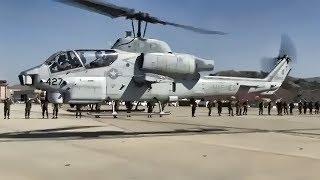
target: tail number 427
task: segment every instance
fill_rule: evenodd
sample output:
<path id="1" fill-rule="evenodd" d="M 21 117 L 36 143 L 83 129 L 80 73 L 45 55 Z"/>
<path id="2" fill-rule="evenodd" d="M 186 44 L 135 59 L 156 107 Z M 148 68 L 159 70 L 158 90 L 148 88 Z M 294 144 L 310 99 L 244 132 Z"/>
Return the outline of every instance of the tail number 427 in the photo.
<path id="1" fill-rule="evenodd" d="M 62 85 L 63 81 L 63 79 L 61 78 L 49 78 L 46 83 L 49 85 Z"/>

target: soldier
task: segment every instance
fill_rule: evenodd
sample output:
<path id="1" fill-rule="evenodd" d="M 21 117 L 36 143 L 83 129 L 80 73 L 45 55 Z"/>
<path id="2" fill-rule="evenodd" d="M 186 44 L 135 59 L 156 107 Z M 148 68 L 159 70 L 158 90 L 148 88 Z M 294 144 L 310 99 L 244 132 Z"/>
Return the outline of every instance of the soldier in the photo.
<path id="1" fill-rule="evenodd" d="M 29 99 L 26 99 L 25 104 L 25 119 L 29 119 L 30 118 L 30 114 L 32 106 L 32 102 L 31 98 L 27 98 Z"/>
<path id="2" fill-rule="evenodd" d="M 293 110 L 295 106 L 293 102 L 292 101 L 289 105 L 290 115 L 293 115 Z"/>
<path id="3" fill-rule="evenodd" d="M 236 110 L 236 116 L 239 116 L 240 114 L 240 102 L 237 100 L 235 104 Z"/>
<path id="4" fill-rule="evenodd" d="M 299 113 L 301 116 L 302 112 L 303 105 L 301 101 L 299 101 L 298 106 Z"/>
<path id="5" fill-rule="evenodd" d="M 131 110 L 133 106 L 131 102 L 132 101 L 126 101 L 125 104 L 127 111 L 127 117 L 131 117 Z"/>
<path id="6" fill-rule="evenodd" d="M 286 115 L 290 114 L 288 112 L 288 105 L 286 101 L 284 101 L 283 104 L 283 110 L 285 115 Z"/>
<path id="7" fill-rule="evenodd" d="M 276 101 L 277 116 L 278 115 L 280 115 L 280 102 L 278 101 Z"/>
<path id="8" fill-rule="evenodd" d="M 243 102 L 243 115 L 247 115 L 248 107 L 248 100 L 247 100 Z"/>
<path id="9" fill-rule="evenodd" d="M 147 106 L 148 118 L 151 118 L 152 117 L 153 107 L 152 103 L 149 101 L 147 102 Z"/>
<path id="10" fill-rule="evenodd" d="M 221 100 L 218 100 L 217 103 L 217 107 L 218 115 L 221 116 L 222 110 L 222 104 Z"/>
<path id="11" fill-rule="evenodd" d="M 279 103 L 279 112 L 282 117 L 283 113 L 282 115 L 283 112 L 283 106 L 284 108 L 283 103 L 281 100 Z"/>
<path id="12" fill-rule="evenodd" d="M 195 113 L 197 104 L 194 98 L 192 98 L 191 97 L 190 102 L 192 113 L 192 117 L 195 117 Z"/>
<path id="13" fill-rule="evenodd" d="M 271 115 L 272 103 L 272 101 L 269 101 L 267 106 L 268 110 L 268 115 Z"/>
<path id="14" fill-rule="evenodd" d="M 97 103 L 95 107 L 95 110 L 97 114 L 99 114 L 101 109 L 101 104 L 99 103 Z M 99 115 L 95 115 L 95 118 L 100 118 L 100 116 Z"/>
<path id="15" fill-rule="evenodd" d="M 41 100 L 41 105 L 42 113 L 42 117 L 44 120 L 44 116 L 46 113 L 47 120 L 49 118 L 48 113 L 48 102 L 49 104 L 47 97 L 45 97 L 45 98 Z"/>
<path id="16" fill-rule="evenodd" d="M 229 116 L 234 116 L 233 111 L 233 109 L 231 100 L 229 100 L 227 105 L 228 107 L 228 112 Z"/>
<path id="17" fill-rule="evenodd" d="M 208 116 L 211 116 L 212 106 L 213 108 L 213 103 L 210 99 L 210 102 L 209 100 L 207 105 L 208 111 Z"/>
<path id="18" fill-rule="evenodd" d="M 260 101 L 259 106 L 258 104 L 259 110 L 259 115 L 263 115 L 263 107 L 264 109 L 263 105 L 263 101 Z"/>
<path id="19" fill-rule="evenodd" d="M 239 116 L 242 116 L 242 104 L 240 100 L 239 103 Z"/>
<path id="20" fill-rule="evenodd" d="M 305 115 L 307 112 L 308 105 L 306 101 L 304 101 L 303 107 L 303 111 Z"/>
<path id="21" fill-rule="evenodd" d="M 82 105 L 78 104 L 76 106 L 76 115 L 75 113 L 77 119 L 78 117 L 81 118 L 82 116 L 82 111 L 81 113 L 82 109 L 81 111 Z"/>
<path id="22" fill-rule="evenodd" d="M 119 111 L 119 101 L 117 99 L 115 102 L 115 106 L 114 106 L 116 111 Z"/>
<path id="23" fill-rule="evenodd" d="M 58 118 L 59 104 L 57 103 L 53 103 L 53 118 L 51 119 L 57 119 Z"/>
<path id="24" fill-rule="evenodd" d="M 12 103 L 11 99 L 10 98 L 6 98 L 3 103 L 4 103 L 4 119 L 8 118 L 9 120 L 10 118 L 10 107 Z"/>
<path id="25" fill-rule="evenodd" d="M 313 114 L 313 102 L 311 100 L 308 105 L 309 110 L 309 114 Z"/>
<path id="26" fill-rule="evenodd" d="M 320 109 L 319 105 L 320 106 L 318 101 L 314 103 L 316 104 L 314 105 L 315 107 L 315 114 L 319 114 L 319 107 Z"/>

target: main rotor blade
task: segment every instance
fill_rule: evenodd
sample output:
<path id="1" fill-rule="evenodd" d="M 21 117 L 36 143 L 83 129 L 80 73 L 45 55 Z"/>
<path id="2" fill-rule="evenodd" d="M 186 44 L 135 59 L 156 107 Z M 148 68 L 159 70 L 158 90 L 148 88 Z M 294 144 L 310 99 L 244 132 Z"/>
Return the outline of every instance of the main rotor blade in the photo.
<path id="1" fill-rule="evenodd" d="M 141 12 L 137 12 L 133 9 L 128 8 L 115 5 L 111 3 L 99 1 L 97 0 L 56 0 L 56 1 L 69 5 L 97 13 L 113 18 L 124 17 L 128 19 L 132 19 L 140 21 L 144 21 L 150 23 L 157 24 L 168 25 L 180 28 L 199 33 L 204 34 L 212 34 L 223 35 L 228 34 L 220 31 L 218 31 L 208 30 L 191 26 L 187 25 L 183 25 L 175 23 L 165 21 L 161 20 L 156 17 L 151 16 L 147 13 Z"/>
<path id="2" fill-rule="evenodd" d="M 134 9 L 130 9 L 125 7 L 121 7 L 110 3 L 97 1 L 98 0 L 57 0 L 55 1 L 59 2 L 72 6 L 80 8 L 86 10 L 104 15 L 112 18 L 125 17 L 131 16 L 135 14 L 135 10 Z"/>
<path id="3" fill-rule="evenodd" d="M 209 30 L 204 29 L 191 26 L 178 24 L 169 22 L 165 22 L 164 26 L 165 25 L 170 25 L 176 27 L 177 27 L 188 30 L 203 34 L 213 34 L 222 35 L 226 35 L 227 33 L 221 31 L 217 31 Z"/>
<path id="4" fill-rule="evenodd" d="M 285 55 L 290 56 L 288 57 L 292 60 L 290 61 L 296 62 L 297 58 L 297 51 L 293 42 L 287 34 L 283 34 L 281 37 L 281 43 L 279 53 L 279 57 L 283 57 Z"/>

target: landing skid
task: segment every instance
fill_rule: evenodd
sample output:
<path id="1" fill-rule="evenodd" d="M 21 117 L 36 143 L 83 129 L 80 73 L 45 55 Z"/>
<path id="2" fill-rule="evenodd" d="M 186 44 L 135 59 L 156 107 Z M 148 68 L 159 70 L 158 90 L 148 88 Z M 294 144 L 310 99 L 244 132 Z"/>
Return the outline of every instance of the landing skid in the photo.
<path id="1" fill-rule="evenodd" d="M 87 113 L 88 115 L 93 116 L 108 117 L 112 117 L 115 115 L 112 113 Z M 163 116 L 165 115 L 169 115 L 172 113 L 168 112 L 154 112 L 156 113 L 151 113 L 151 115 L 159 115 Z M 147 116 L 150 114 L 148 113 L 130 113 L 131 116 Z M 129 114 L 125 113 L 117 113 L 117 116 L 126 116 Z"/>

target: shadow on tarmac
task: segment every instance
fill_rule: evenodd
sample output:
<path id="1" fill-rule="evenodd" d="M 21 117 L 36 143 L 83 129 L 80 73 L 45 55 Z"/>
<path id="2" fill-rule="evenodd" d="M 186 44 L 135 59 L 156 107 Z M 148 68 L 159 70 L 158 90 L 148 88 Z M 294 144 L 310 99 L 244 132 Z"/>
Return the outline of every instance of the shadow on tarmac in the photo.
<path id="1" fill-rule="evenodd" d="M 24 139 L 33 138 L 37 139 L 46 138 L 44 139 L 51 138 L 97 138 L 103 136 L 136 136 L 159 135 L 179 134 L 184 133 L 202 133 L 213 132 L 220 131 L 218 132 L 228 131 L 225 129 L 214 128 L 212 129 L 203 129 L 199 128 L 195 129 L 180 129 L 164 131 L 146 131 L 136 132 L 114 131 L 95 131 L 91 132 L 89 131 L 67 132 L 56 132 L 59 131 L 67 130 L 84 129 L 98 127 L 102 127 L 100 126 L 75 126 L 71 127 L 60 128 L 48 129 L 44 129 L 29 131 L 25 131 L 5 133 L 0 134 L 0 138 L 5 139 L 10 138 L 15 139 L 13 138 L 20 139 L 18 138 Z"/>

